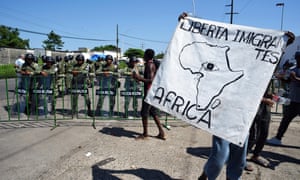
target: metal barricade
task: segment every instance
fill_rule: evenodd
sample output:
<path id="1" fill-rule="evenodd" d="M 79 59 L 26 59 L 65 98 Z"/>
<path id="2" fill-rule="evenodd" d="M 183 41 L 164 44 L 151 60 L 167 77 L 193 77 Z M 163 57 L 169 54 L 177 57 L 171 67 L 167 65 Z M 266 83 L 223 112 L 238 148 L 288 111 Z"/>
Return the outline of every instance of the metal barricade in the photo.
<path id="1" fill-rule="evenodd" d="M 139 112 L 141 108 L 143 93 L 142 88 L 143 90 L 142 84 L 137 87 L 130 89 L 126 87 L 126 77 L 122 77 L 116 78 L 112 87 L 104 85 L 105 81 L 103 81 L 101 76 L 96 76 L 95 79 L 88 84 L 84 84 L 83 88 L 74 88 L 61 92 L 59 92 L 54 81 L 51 87 L 47 86 L 48 80 L 45 78 L 37 76 L 30 79 L 26 77 L 11 79 L 0 79 L 1 87 L 4 91 L 1 95 L 0 101 L 2 106 L 0 114 L 0 121 L 23 120 L 52 120 L 67 120 L 75 118 L 80 119 L 93 119 L 97 120 L 106 119 L 129 119 L 140 119 Z M 279 91 L 280 87 L 280 82 L 277 78 L 272 78 L 272 88 L 275 93 Z M 282 105 L 276 104 L 272 109 L 271 113 L 282 115 Z M 88 105 L 85 99 L 90 98 L 90 106 L 91 112 L 89 117 L 88 110 Z M 72 105 L 72 100 L 77 105 L 75 110 Z"/>
<path id="2" fill-rule="evenodd" d="M 143 83 L 137 84 L 130 88 L 127 87 L 126 81 L 129 78 L 123 76 L 115 78 L 112 83 L 104 84 L 108 81 L 112 81 L 112 77 L 105 77 L 98 75 L 88 83 L 80 85 L 74 81 L 70 89 L 64 88 L 66 91 L 59 91 L 55 80 L 51 83 L 49 77 L 38 76 L 13 78 L 0 80 L 0 86 L 4 89 L 5 93 L 1 93 L 0 101 L 2 106 L 0 113 L 0 122 L 37 121 L 52 120 L 55 128 L 57 124 L 57 121 L 77 119 L 86 120 L 90 120 L 95 128 L 95 121 L 100 120 L 141 120 L 140 113 L 143 96 Z M 167 127 L 168 120 L 176 118 L 162 112 L 161 120 L 165 120 L 164 126 Z"/>

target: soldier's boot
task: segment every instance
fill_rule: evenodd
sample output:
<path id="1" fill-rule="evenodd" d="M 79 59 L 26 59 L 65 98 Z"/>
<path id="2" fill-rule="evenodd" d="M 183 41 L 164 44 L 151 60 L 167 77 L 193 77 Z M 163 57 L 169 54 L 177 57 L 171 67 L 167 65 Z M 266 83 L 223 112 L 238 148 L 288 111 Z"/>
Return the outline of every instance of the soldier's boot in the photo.
<path id="1" fill-rule="evenodd" d="M 124 118 L 128 118 L 128 107 L 125 103 L 124 107 L 124 111 L 125 111 L 123 116 Z"/>
<path id="2" fill-rule="evenodd" d="M 111 116 L 114 116 L 114 107 L 112 106 L 111 105 L 109 109 L 110 109 L 109 115 Z"/>
<path id="3" fill-rule="evenodd" d="M 55 107 L 53 103 L 52 103 L 51 107 L 51 111 L 50 114 L 53 115 L 55 114 Z"/>
<path id="4" fill-rule="evenodd" d="M 74 117 L 75 116 L 77 115 L 77 109 L 76 105 L 72 105 L 71 114 L 73 119 Z"/>
<path id="5" fill-rule="evenodd" d="M 94 115 L 92 111 L 91 110 L 91 104 L 89 104 L 87 105 L 88 109 L 88 114 L 87 112 L 88 116 L 93 117 Z"/>
<path id="6" fill-rule="evenodd" d="M 140 111 L 139 113 L 138 109 L 134 109 L 134 116 L 136 117 L 140 117 Z"/>

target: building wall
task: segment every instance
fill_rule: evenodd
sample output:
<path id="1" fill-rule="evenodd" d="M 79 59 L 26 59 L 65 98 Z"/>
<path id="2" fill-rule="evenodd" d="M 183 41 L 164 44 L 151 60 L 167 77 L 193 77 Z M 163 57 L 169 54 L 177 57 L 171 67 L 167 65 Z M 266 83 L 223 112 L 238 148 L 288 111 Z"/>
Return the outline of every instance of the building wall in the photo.
<path id="1" fill-rule="evenodd" d="M 39 48 L 32 50 L 23 49 L 7 48 L 1 48 L 0 46 L 0 65 L 3 64 L 14 64 L 19 55 L 29 53 L 33 53 L 35 56 L 40 57 L 43 55 L 51 56 L 55 58 L 56 56 L 60 56 L 63 57 L 70 54 L 74 55 L 74 57 L 78 54 L 82 52 L 80 51 L 69 52 L 59 51 L 50 51 Z M 120 58 L 121 56 L 122 55 L 115 53 L 117 52 L 109 51 L 105 51 L 103 52 L 106 56 L 107 54 L 112 55 L 116 60 L 116 57 Z M 94 52 L 85 52 L 90 55 L 94 54 Z"/>

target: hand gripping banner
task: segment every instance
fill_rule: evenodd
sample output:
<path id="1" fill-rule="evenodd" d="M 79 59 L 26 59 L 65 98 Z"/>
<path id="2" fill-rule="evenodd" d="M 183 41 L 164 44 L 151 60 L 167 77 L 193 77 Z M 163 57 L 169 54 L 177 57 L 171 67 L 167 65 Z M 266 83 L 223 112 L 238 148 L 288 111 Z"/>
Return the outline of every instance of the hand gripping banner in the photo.
<path id="1" fill-rule="evenodd" d="M 154 106 L 196 127 L 200 128 L 240 146 L 243 146 L 250 127 L 262 98 L 265 91 L 269 83 L 276 66 L 279 61 L 286 43 L 284 32 L 216 22 L 192 17 L 188 17 L 180 21 L 170 42 L 163 60 L 150 89 L 145 101 Z"/>

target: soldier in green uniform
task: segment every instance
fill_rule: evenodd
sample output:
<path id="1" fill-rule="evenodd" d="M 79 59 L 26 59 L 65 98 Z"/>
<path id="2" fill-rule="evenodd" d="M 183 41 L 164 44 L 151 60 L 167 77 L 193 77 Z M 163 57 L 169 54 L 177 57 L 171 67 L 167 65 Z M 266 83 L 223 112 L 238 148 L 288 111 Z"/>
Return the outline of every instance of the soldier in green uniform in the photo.
<path id="1" fill-rule="evenodd" d="M 96 112 L 100 112 L 100 116 L 105 96 L 109 96 L 109 109 L 110 115 L 113 115 L 115 103 L 116 90 L 118 86 L 118 80 L 117 82 L 118 75 L 118 71 L 116 67 L 114 66 L 113 61 L 113 57 L 110 55 L 106 55 L 105 60 L 106 62 L 107 63 L 102 66 L 101 72 L 97 71 L 97 79 L 99 83 L 100 90 L 99 97 L 97 105 Z"/>
<path id="2" fill-rule="evenodd" d="M 137 117 L 138 113 L 138 96 L 141 96 L 141 94 L 135 94 L 140 91 L 140 83 L 136 81 L 136 80 L 132 78 L 133 73 L 140 74 L 137 66 L 138 60 L 135 56 L 132 57 L 130 57 L 128 65 L 121 74 L 124 76 L 125 76 L 125 80 L 124 87 L 126 94 L 124 94 L 125 99 L 124 106 L 124 110 L 125 112 L 124 117 L 128 117 L 128 111 L 131 98 L 133 100 L 132 105 L 134 112 L 134 113 Z"/>
<path id="3" fill-rule="evenodd" d="M 89 115 L 87 116 L 93 116 L 93 114 L 91 110 L 91 101 L 89 97 L 88 84 L 89 77 L 88 77 L 90 69 L 90 67 L 88 63 L 84 62 L 85 57 L 81 54 L 80 54 L 76 56 L 76 59 L 77 63 L 73 65 L 72 71 L 71 72 L 73 75 L 72 83 L 71 96 L 72 100 L 71 98 L 72 115 L 74 115 L 78 109 L 78 94 L 82 94 L 83 95 L 85 100 L 85 104 L 87 105 L 88 110 L 87 114 Z"/>
<path id="4" fill-rule="evenodd" d="M 89 71 L 89 76 L 88 87 L 94 87 L 95 73 L 95 62 L 89 59 L 87 59 L 87 63 L 88 63 L 90 68 Z"/>
<path id="5" fill-rule="evenodd" d="M 102 68 L 104 65 L 105 63 L 106 65 L 105 59 L 100 57 L 98 57 L 98 58 L 94 65 L 95 67 L 95 72 L 96 74 L 100 74 L 102 72 Z"/>
<path id="6" fill-rule="evenodd" d="M 63 61 L 61 56 L 56 56 L 56 61 L 57 71 L 58 69 L 57 73 L 55 87 L 55 91 L 56 91 L 58 96 L 62 96 L 62 95 L 66 94 L 66 90 L 65 86 L 66 88 L 65 75 L 66 68 L 65 63 L 65 61 Z"/>
<path id="7" fill-rule="evenodd" d="M 45 62 L 45 63 L 42 68 L 42 71 L 47 73 L 47 76 L 44 76 L 42 79 L 42 87 L 40 88 L 42 91 L 43 96 L 42 97 L 41 99 L 43 107 L 44 107 L 44 113 L 47 114 L 48 114 L 49 110 L 48 106 L 48 102 L 50 102 L 51 106 L 51 114 L 54 114 L 55 112 L 56 98 L 58 92 L 55 90 L 56 86 L 56 78 L 58 70 L 58 68 L 55 64 L 55 60 L 52 57 L 48 56 L 47 55 Z"/>
<path id="8" fill-rule="evenodd" d="M 71 89 L 72 79 L 73 76 L 71 72 L 74 64 L 73 61 L 73 56 L 69 55 L 70 56 L 66 56 L 64 57 L 65 65 L 65 77 L 66 93 L 68 93 L 68 91 L 66 90 Z"/>
<path id="9" fill-rule="evenodd" d="M 35 57 L 33 54 L 29 53 L 25 55 L 25 62 L 22 66 L 20 73 L 22 74 L 22 78 L 21 89 L 19 90 L 22 97 L 21 96 L 20 105 L 20 112 L 25 112 L 28 114 L 33 113 L 31 112 L 36 112 L 37 108 L 37 95 L 32 94 L 32 90 L 37 89 L 38 83 L 38 77 L 41 76 L 45 76 L 48 74 L 45 72 L 43 72 L 38 64 L 33 61 L 35 61 Z M 24 108 L 27 107 L 26 109 Z"/>

